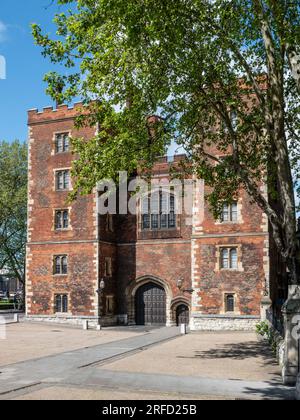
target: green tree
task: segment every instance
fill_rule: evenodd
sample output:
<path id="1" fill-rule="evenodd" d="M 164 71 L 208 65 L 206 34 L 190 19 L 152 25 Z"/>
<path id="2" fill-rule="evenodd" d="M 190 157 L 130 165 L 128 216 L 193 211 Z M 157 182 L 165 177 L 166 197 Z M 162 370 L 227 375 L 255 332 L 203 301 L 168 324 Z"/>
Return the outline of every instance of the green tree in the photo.
<path id="1" fill-rule="evenodd" d="M 0 142 L 0 269 L 4 269 L 17 278 L 24 286 L 25 280 L 25 256 L 27 232 L 26 226 L 27 224 L 27 145 L 14 140 L 14 143 Z"/>
<path id="2" fill-rule="evenodd" d="M 78 94 L 90 107 L 90 117 L 82 115 L 77 124 L 99 124 L 99 133 L 89 142 L 74 138 L 73 144 L 80 157 L 73 167 L 77 180 L 75 192 L 89 192 L 100 178 L 115 177 L 118 170 L 133 171 L 141 161 L 150 168 L 156 157 L 163 154 L 174 138 L 187 152 L 186 172 L 191 169 L 213 189 L 208 199 L 216 217 L 224 201 L 230 201 L 241 187 L 245 188 L 252 198 L 268 216 L 278 249 L 289 268 L 293 285 L 299 283 L 296 266 L 297 247 L 294 184 L 299 178 L 299 161 L 300 29 L 299 20 L 300 6 L 298 1 L 278 0 L 176 0 L 169 1 L 137 0 L 57 0 L 58 4 L 73 7 L 68 11 L 56 15 L 57 35 L 54 40 L 37 25 L 33 25 L 33 34 L 37 44 L 43 48 L 43 53 L 55 63 L 64 64 L 69 71 L 64 75 L 49 73 L 45 78 L 48 83 L 48 92 L 58 101 L 69 101 Z M 147 117 L 157 114 L 160 118 L 152 128 Z M 270 201 L 261 190 L 262 181 L 267 183 Z M 216 153 L 209 153 L 213 144 Z M 217 155 L 227 155 L 220 159 Z"/>

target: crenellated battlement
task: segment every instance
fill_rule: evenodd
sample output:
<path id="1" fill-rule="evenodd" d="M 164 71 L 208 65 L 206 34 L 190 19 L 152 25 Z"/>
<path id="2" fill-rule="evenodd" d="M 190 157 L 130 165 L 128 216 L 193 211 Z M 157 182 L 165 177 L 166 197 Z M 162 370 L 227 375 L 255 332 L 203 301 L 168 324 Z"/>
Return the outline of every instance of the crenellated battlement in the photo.
<path id="1" fill-rule="evenodd" d="M 76 102 L 73 106 L 69 107 L 69 106 L 65 104 L 59 105 L 56 109 L 52 106 L 44 107 L 42 111 L 40 111 L 37 109 L 32 109 L 28 110 L 28 125 L 32 125 L 42 123 L 67 119 L 72 119 L 79 115 L 82 110 L 84 106 L 82 102 Z"/>

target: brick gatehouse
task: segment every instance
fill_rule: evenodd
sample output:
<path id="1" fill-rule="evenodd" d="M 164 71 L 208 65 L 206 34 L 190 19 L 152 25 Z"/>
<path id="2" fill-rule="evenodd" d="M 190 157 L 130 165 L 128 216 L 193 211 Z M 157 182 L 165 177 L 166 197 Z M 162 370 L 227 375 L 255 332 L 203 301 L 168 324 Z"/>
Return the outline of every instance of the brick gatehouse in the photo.
<path id="1" fill-rule="evenodd" d="M 80 103 L 71 108 L 63 105 L 54 110 L 49 107 L 40 112 L 33 110 L 29 111 L 29 188 L 27 266 L 27 317 L 31 319 L 77 323 L 87 320 L 96 324 L 100 314 L 102 324 L 108 325 L 123 324 L 163 324 L 171 326 L 183 322 L 189 322 L 192 329 L 252 329 L 259 320 L 265 317 L 265 308 L 284 298 L 284 279 L 279 274 L 281 263 L 274 249 L 267 218 L 242 190 L 233 204 L 224 207 L 222 220 L 216 221 L 205 204 L 203 188 L 195 187 L 193 197 L 193 213 L 190 218 L 173 214 L 144 217 L 131 215 L 99 216 L 97 210 L 98 192 L 80 198 L 72 204 L 67 202 L 68 193 L 72 186 L 70 171 L 74 157 L 70 151 L 69 136 L 79 136 L 89 140 L 95 133 L 95 128 L 74 129 L 74 119 L 79 111 Z M 177 156 L 172 164 L 167 158 L 159 159 L 153 170 L 153 176 L 158 179 L 169 177 L 169 167 L 183 157 Z M 100 281 L 106 287 L 99 293 Z"/>

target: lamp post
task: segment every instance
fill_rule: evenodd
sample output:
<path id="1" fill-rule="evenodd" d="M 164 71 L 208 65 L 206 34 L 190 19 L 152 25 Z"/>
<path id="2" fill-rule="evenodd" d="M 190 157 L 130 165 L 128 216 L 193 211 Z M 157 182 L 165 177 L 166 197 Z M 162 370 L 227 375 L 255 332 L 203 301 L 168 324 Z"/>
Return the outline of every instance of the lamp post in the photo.
<path id="1" fill-rule="evenodd" d="M 184 279 L 183 278 L 179 278 L 181 279 L 178 279 L 177 283 L 177 287 L 179 290 L 180 291 L 184 293 L 186 292 L 192 294 L 193 294 L 194 290 L 195 289 L 190 288 L 186 289 L 183 288 L 184 283 Z"/>
<path id="2" fill-rule="evenodd" d="M 102 300 L 105 287 L 105 282 L 103 278 L 102 278 L 99 284 L 99 289 L 97 290 L 98 298 L 98 319 L 97 330 L 99 330 L 99 332 L 102 328 L 101 324 L 102 312 Z"/>

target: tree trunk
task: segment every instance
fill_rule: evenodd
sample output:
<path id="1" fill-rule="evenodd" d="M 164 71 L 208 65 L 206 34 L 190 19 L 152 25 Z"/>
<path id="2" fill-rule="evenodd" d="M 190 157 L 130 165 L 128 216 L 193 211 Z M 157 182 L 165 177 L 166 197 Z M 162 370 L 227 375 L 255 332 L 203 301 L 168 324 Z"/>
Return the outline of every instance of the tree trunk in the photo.
<path id="1" fill-rule="evenodd" d="M 277 171 L 276 175 L 278 183 L 281 207 L 276 213 L 282 213 L 282 227 L 278 226 L 281 232 L 283 247 L 280 251 L 290 271 L 290 280 L 291 284 L 300 284 L 297 274 L 297 264 L 296 260 L 297 254 L 296 220 L 294 188 L 285 128 L 285 108 L 284 85 L 284 60 L 279 59 L 276 42 L 274 42 L 272 31 L 267 16 L 263 7 L 259 0 L 255 0 L 255 5 L 258 16 L 261 22 L 261 30 L 266 52 L 269 85 L 268 90 L 268 108 L 266 119 L 266 126 L 271 144 L 274 150 L 274 159 Z M 296 59 L 293 55 L 291 63 L 294 68 L 294 72 L 296 76 Z"/>

